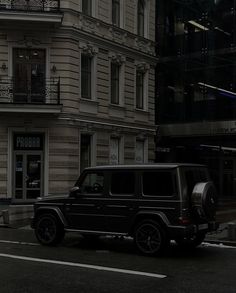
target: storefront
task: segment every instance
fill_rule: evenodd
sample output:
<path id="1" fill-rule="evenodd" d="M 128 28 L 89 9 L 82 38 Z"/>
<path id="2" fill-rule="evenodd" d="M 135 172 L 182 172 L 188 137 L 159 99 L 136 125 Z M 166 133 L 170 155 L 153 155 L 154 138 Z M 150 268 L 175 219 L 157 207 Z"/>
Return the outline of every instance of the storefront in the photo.
<path id="1" fill-rule="evenodd" d="M 12 142 L 13 147 L 12 154 L 12 198 L 16 200 L 27 200 L 34 199 L 40 196 L 42 196 L 44 187 L 44 179 L 43 175 L 44 165 L 44 133 L 23 133 L 13 132 L 11 137 L 13 137 Z"/>

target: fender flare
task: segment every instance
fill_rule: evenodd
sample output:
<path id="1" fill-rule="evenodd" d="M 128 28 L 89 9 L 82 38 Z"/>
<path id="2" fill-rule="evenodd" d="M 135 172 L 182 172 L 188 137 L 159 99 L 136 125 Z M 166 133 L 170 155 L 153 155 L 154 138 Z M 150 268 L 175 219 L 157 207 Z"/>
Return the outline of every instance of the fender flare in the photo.
<path id="1" fill-rule="evenodd" d="M 150 219 L 150 218 L 155 220 L 156 219 L 157 219 L 162 222 L 160 223 L 164 225 L 167 227 L 171 226 L 170 225 L 170 223 L 168 219 L 164 213 L 160 211 L 139 211 L 135 216 L 132 222 L 131 228 L 131 232 L 133 230 L 137 223 L 138 222 L 142 219 L 146 219 L 146 218 Z"/>
<path id="2" fill-rule="evenodd" d="M 57 207 L 52 206 L 48 206 L 46 207 L 41 207 L 37 208 L 36 212 L 35 213 L 34 222 L 37 218 L 37 217 L 41 215 L 42 214 L 47 213 L 51 213 L 56 214 L 60 221 L 64 227 L 64 228 L 68 226 L 67 220 L 65 218 L 63 214 L 59 208 Z"/>

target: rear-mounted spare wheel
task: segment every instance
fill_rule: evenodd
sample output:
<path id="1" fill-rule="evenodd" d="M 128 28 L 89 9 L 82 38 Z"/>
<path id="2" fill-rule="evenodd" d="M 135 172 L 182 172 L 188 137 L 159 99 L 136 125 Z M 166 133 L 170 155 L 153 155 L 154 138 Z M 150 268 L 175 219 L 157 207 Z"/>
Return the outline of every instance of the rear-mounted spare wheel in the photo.
<path id="1" fill-rule="evenodd" d="M 216 213 L 217 203 L 217 193 L 214 185 L 213 182 L 200 182 L 202 183 L 197 183 L 194 187 L 191 198 L 191 205 L 193 209 L 194 212 L 201 218 L 205 218 L 209 220 L 214 219 Z"/>

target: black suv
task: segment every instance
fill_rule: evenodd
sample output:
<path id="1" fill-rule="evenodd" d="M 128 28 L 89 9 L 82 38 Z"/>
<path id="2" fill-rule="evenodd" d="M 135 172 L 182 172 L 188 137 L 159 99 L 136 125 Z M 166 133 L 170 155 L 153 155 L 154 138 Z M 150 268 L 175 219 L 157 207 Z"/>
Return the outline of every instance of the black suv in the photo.
<path id="1" fill-rule="evenodd" d="M 217 229 L 218 225 L 215 220 L 216 204 L 217 200 L 215 187 L 211 181 L 206 167 L 202 165 L 190 164 L 154 164 L 150 165 L 124 165 L 93 167 L 85 169 L 68 195 L 39 198 L 34 205 L 34 217 L 32 223 L 37 238 L 43 245 L 55 245 L 62 240 L 66 231 L 76 231 L 85 236 L 90 235 L 98 236 L 103 235 L 132 236 L 137 247 L 140 252 L 150 255 L 157 254 L 167 247 L 170 240 L 174 240 L 180 245 L 195 247 L 203 241 L 206 233 Z"/>

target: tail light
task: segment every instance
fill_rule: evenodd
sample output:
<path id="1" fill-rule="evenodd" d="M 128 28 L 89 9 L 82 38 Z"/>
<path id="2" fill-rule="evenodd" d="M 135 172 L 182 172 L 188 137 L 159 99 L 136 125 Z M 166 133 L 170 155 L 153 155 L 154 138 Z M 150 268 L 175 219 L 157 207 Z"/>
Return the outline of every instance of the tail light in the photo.
<path id="1" fill-rule="evenodd" d="M 190 219 L 188 217 L 184 216 L 180 217 L 179 218 L 179 223 L 182 225 L 186 225 L 190 224 Z"/>

